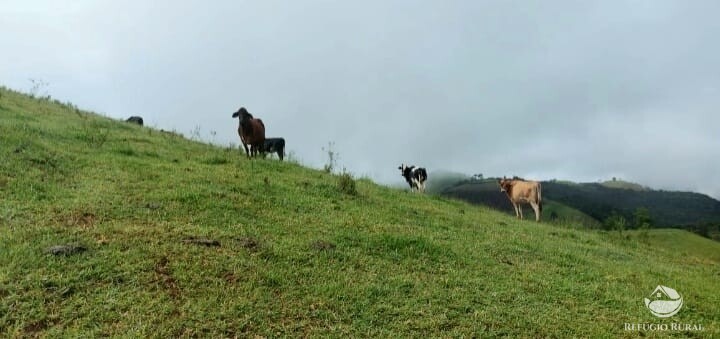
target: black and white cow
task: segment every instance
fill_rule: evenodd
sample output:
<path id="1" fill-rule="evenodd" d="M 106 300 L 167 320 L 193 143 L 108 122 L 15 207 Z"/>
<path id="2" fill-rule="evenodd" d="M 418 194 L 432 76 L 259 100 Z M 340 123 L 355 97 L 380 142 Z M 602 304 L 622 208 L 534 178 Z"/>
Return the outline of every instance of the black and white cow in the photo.
<path id="1" fill-rule="evenodd" d="M 421 167 L 409 166 L 404 165 L 406 164 L 402 164 L 397 168 L 401 171 L 402 175 L 410 186 L 412 191 L 416 190 L 419 192 L 424 192 L 425 188 L 425 182 L 428 177 L 426 169 Z"/>

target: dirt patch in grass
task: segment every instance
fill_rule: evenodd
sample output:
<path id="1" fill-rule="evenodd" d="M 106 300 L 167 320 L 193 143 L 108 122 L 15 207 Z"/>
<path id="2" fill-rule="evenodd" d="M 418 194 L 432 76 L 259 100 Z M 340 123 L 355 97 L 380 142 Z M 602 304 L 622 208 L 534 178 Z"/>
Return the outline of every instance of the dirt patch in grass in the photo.
<path id="1" fill-rule="evenodd" d="M 508 265 L 513 266 L 514 264 L 510 259 L 506 258 L 500 258 L 499 260 L 500 262 Z"/>
<path id="2" fill-rule="evenodd" d="M 27 325 L 23 329 L 24 333 L 32 336 L 49 328 L 53 326 L 58 323 L 57 319 L 50 320 L 46 319 L 40 319 L 42 320 L 35 321 Z"/>
<path id="3" fill-rule="evenodd" d="M 167 257 L 163 257 L 155 264 L 155 271 L 158 277 L 158 279 L 171 297 L 178 298 L 180 294 L 180 290 L 178 286 L 176 281 L 172 275 L 169 266 L 169 261 Z"/>
<path id="4" fill-rule="evenodd" d="M 190 237 L 182 240 L 184 243 L 200 245 L 208 247 L 217 247 L 221 246 L 220 242 L 217 240 L 204 238 Z"/>
<path id="5" fill-rule="evenodd" d="M 336 245 L 330 242 L 322 240 L 316 240 L 318 241 L 314 241 L 310 244 L 310 248 L 317 251 L 328 251 L 336 249 Z"/>
<path id="6" fill-rule="evenodd" d="M 242 237 L 237 239 L 238 242 L 240 246 L 248 250 L 248 251 L 255 252 L 261 249 L 261 245 L 260 241 L 257 238 L 253 237 Z"/>
<path id="7" fill-rule="evenodd" d="M 236 283 L 242 279 L 237 275 L 231 272 L 228 272 L 223 275 L 223 279 L 228 283 L 232 284 Z"/>
<path id="8" fill-rule="evenodd" d="M 92 212 L 84 211 L 74 211 L 68 214 L 63 214 L 58 217 L 58 221 L 59 221 L 64 225 L 68 227 L 72 227 L 91 228 L 97 223 L 99 218 Z"/>

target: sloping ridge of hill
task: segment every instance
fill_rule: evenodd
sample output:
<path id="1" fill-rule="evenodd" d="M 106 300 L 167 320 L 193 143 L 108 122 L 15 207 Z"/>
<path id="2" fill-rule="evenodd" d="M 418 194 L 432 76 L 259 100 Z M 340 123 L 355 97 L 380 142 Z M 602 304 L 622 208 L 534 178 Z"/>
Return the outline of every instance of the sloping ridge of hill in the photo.
<path id="1" fill-rule="evenodd" d="M 433 195 L 414 194 L 355 179 L 356 194 L 340 176 L 273 159 L 247 159 L 235 148 L 221 148 L 185 139 L 179 135 L 108 119 L 50 99 L 38 99 L 0 88 L 0 276 L 0 336 L 83 337 L 252 337 L 256 336 L 411 337 L 503 336 L 518 337 L 613 337 L 635 335 L 626 331 L 623 324 L 674 322 L 703 325 L 703 333 L 683 331 L 676 335 L 720 335 L 720 313 L 717 281 L 720 245 L 679 229 L 663 233 L 604 232 L 563 228 L 543 223 L 520 221 L 491 209 Z M 685 297 L 685 307 L 670 321 L 653 317 L 641 301 L 659 284 L 674 288 Z"/>

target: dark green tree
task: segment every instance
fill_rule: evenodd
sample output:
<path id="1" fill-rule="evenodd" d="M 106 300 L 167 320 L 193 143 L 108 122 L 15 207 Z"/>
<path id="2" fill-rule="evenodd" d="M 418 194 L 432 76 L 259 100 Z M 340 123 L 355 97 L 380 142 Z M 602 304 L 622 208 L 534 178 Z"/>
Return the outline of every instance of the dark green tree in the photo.
<path id="1" fill-rule="evenodd" d="M 603 226 L 605 230 L 616 230 L 621 232 L 626 229 L 627 221 L 625 217 L 619 214 L 614 210 L 609 217 L 603 222 Z"/>
<path id="2" fill-rule="evenodd" d="M 651 227 L 653 223 L 650 213 L 648 209 L 644 207 L 639 207 L 634 210 L 633 216 L 633 226 L 638 229 L 646 229 Z"/>

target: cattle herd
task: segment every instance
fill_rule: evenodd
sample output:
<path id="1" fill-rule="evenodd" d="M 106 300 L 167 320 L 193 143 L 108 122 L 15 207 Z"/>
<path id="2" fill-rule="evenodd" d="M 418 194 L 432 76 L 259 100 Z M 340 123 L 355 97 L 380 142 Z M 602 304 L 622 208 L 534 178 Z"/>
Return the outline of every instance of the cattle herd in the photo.
<path id="1" fill-rule="evenodd" d="M 239 119 L 238 133 L 242 144 L 248 157 L 255 156 L 259 154 L 263 156 L 267 153 L 277 153 L 278 157 L 282 161 L 284 157 L 285 142 L 284 138 L 265 138 L 265 126 L 262 120 L 249 113 L 246 108 L 242 107 L 231 116 Z"/>
<path id="2" fill-rule="evenodd" d="M 248 157 L 260 155 L 264 157 L 266 153 L 276 153 L 282 162 L 284 156 L 285 142 L 284 138 L 265 138 L 265 126 L 262 120 L 253 116 L 246 108 L 242 107 L 231 115 L 239 120 L 238 133 L 242 144 Z M 535 212 L 536 221 L 540 221 L 540 215 L 542 210 L 541 187 L 540 183 L 533 181 L 528 181 L 518 178 L 509 179 L 503 178 L 498 181 L 500 191 L 505 193 L 513 206 L 517 218 L 523 219 L 521 203 L 528 203 Z M 402 163 L 398 168 L 413 192 L 424 192 L 428 175 L 425 168 Z"/>
<path id="3" fill-rule="evenodd" d="M 284 159 L 285 139 L 280 137 L 265 138 L 265 126 L 262 120 L 249 113 L 246 108 L 242 107 L 231 115 L 239 120 L 238 133 L 242 144 L 248 157 L 260 155 L 264 156 L 268 153 L 276 153 L 281 161 Z M 529 204 L 535 213 L 535 219 L 539 222 L 542 209 L 541 186 L 539 182 L 525 180 L 518 178 L 509 179 L 505 178 L 497 180 L 501 192 L 505 193 L 514 208 L 517 218 L 523 219 L 521 203 Z M 398 168 L 413 192 L 424 192 L 428 175 L 425 168 L 402 163 Z M 134 116 L 126 120 L 129 122 L 143 125 L 142 117 Z"/>

